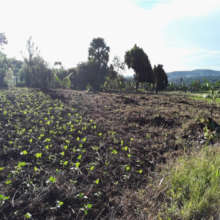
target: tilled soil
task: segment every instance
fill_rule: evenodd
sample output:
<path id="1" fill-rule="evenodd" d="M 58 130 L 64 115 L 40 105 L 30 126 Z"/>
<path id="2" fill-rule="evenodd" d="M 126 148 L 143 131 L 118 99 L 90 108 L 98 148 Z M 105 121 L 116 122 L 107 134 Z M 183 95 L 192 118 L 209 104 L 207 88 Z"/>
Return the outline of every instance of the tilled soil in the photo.
<path id="1" fill-rule="evenodd" d="M 207 129 L 214 134 L 219 130 L 220 114 L 220 107 L 203 102 L 194 101 L 182 95 L 139 93 L 96 93 L 83 91 L 63 90 L 50 90 L 44 91 L 50 98 L 38 90 L 29 90 L 5 91 L 0 100 L 1 107 L 0 124 L 3 128 L 0 133 L 0 138 L 2 147 L 0 151 L 0 187 L 0 194 L 11 197 L 0 203 L 0 209 L 5 219 L 20 219 L 29 212 L 37 219 L 151 219 L 147 213 L 140 211 L 137 207 L 143 207 L 142 200 L 138 200 L 136 192 L 149 186 L 159 173 L 160 169 L 169 161 L 174 160 L 179 156 L 194 149 L 200 148 L 207 143 L 212 144 L 219 141 L 216 134 L 211 138 L 207 135 Z M 160 198 L 160 193 L 155 194 L 150 192 L 145 200 L 151 202 Z M 209 115 L 212 107 L 214 115 Z"/>
<path id="2" fill-rule="evenodd" d="M 204 101 L 196 101 L 184 95 L 174 95 L 166 93 L 156 95 L 151 93 L 144 94 L 136 93 L 131 94 L 123 93 L 106 93 L 102 92 L 98 93 L 85 92 L 66 90 L 57 90 L 55 91 L 50 91 L 51 96 L 55 98 L 60 98 L 71 106 L 77 107 L 83 115 L 96 121 L 97 125 L 105 131 L 114 130 L 126 141 L 133 140 L 132 149 L 132 154 L 137 156 L 141 160 L 145 161 L 145 166 L 148 166 L 148 175 L 152 182 L 156 175 L 169 160 L 174 160 L 185 153 L 189 153 L 193 150 L 198 149 L 207 144 L 214 144 L 219 141 L 218 137 L 210 140 L 204 134 L 204 127 L 210 128 L 210 123 L 215 125 L 214 129 L 210 129 L 210 132 L 215 131 L 220 121 L 220 108 L 212 103 L 212 105 Z M 138 217 L 141 219 L 154 219 L 152 215 L 156 215 L 157 209 L 154 205 L 160 206 L 160 202 L 154 200 L 160 200 L 161 193 L 156 194 L 149 191 L 148 198 L 139 200 L 137 197 L 137 189 L 148 187 L 148 181 L 142 181 L 143 185 L 138 185 L 134 183 L 134 188 L 126 191 L 123 195 L 121 201 L 123 212 L 122 219 L 133 219 Z M 143 200 L 148 201 L 153 208 L 151 214 L 140 212 L 136 215 L 138 208 L 143 208 L 143 204 L 140 204 Z M 213 110 L 213 115 L 210 114 L 212 108 Z"/>
<path id="3" fill-rule="evenodd" d="M 161 94 L 157 95 L 153 94 L 141 94 L 135 93 L 131 94 L 107 93 L 102 92 L 96 93 L 80 91 L 64 90 L 49 91 L 49 94 L 54 98 L 60 98 L 71 106 L 75 107 L 80 110 L 81 114 L 91 119 L 95 120 L 98 125 L 105 131 L 114 130 L 126 140 L 134 139 L 133 146 L 134 150 L 140 152 L 145 151 L 145 156 L 150 158 L 151 163 L 153 168 L 159 162 L 164 162 L 171 157 L 181 154 L 183 148 L 200 147 L 206 142 L 203 132 L 204 124 L 199 120 L 210 117 L 213 121 L 220 123 L 220 108 L 215 105 L 211 105 L 205 102 L 192 100 L 186 96 L 182 95 Z M 213 107 L 214 113 L 210 116 L 210 111 Z M 146 149 L 148 153 L 146 155 Z"/>

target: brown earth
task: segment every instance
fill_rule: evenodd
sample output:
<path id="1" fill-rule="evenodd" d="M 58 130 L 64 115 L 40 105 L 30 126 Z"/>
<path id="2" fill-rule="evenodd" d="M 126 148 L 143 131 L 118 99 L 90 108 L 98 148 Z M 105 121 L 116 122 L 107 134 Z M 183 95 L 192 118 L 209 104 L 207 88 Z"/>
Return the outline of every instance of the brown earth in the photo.
<path id="1" fill-rule="evenodd" d="M 215 105 L 211 105 L 205 102 L 193 100 L 183 95 L 174 95 L 167 93 L 157 95 L 148 93 L 147 94 L 141 93 L 104 93 L 106 92 L 95 93 L 83 91 L 63 90 L 51 90 L 46 92 L 53 98 L 58 98 L 64 101 L 68 105 L 80 110 L 80 112 L 84 117 L 94 120 L 99 128 L 105 132 L 114 131 L 127 142 L 132 141 L 132 154 L 144 162 L 144 166 L 148 165 L 148 171 L 149 181 L 156 178 L 158 172 L 165 163 L 176 158 L 184 153 L 189 152 L 193 149 L 199 149 L 207 143 L 212 144 L 218 142 L 218 138 L 207 138 L 204 134 L 204 127 L 208 127 L 211 133 L 219 129 L 218 124 L 220 121 L 220 108 Z M 129 187 L 128 191 L 124 195 L 120 201 L 123 208 L 123 215 L 122 219 L 135 219 L 134 213 L 140 208 L 144 208 L 139 203 L 137 193 L 138 189 L 147 187 L 144 185 L 137 185 L 133 182 L 133 189 Z M 140 219 L 151 219 L 151 215 L 139 210 Z M 153 202 L 151 211 L 156 212 L 157 207 L 153 207 L 156 203 Z M 154 201 L 160 199 L 160 192 L 158 195 L 154 195 Z M 210 115 L 211 108 L 213 108 L 213 116 Z M 151 197 L 144 200 L 151 202 Z M 152 196 L 149 191 L 149 196 Z M 146 184 L 146 181 L 142 183 Z"/>

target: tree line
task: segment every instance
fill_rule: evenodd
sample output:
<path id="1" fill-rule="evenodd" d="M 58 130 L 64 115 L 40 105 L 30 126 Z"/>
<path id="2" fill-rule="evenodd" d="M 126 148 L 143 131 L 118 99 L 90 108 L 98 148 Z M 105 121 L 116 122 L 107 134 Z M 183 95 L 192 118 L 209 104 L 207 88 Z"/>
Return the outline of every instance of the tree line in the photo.
<path id="1" fill-rule="evenodd" d="M 60 61 L 56 61 L 53 68 L 50 68 L 48 64 L 40 55 L 39 50 L 30 36 L 27 42 L 26 47 L 27 54 L 22 61 L 17 60 L 13 58 L 8 58 L 4 53 L 0 51 L 0 87 L 23 86 L 38 88 L 68 88 L 80 90 L 115 90 L 129 88 L 138 90 L 139 86 L 145 84 L 145 87 L 153 89 L 157 92 L 166 88 L 168 84 L 167 76 L 161 64 L 157 65 L 152 68 L 151 64 L 147 55 L 142 48 L 136 45 L 125 53 L 124 62 L 120 60 L 120 58 L 116 56 L 110 65 L 109 62 L 110 47 L 106 45 L 105 39 L 99 37 L 92 40 L 88 49 L 88 60 L 80 63 L 76 67 L 65 69 Z M 134 70 L 134 78 L 126 78 L 120 73 L 124 71 L 126 66 Z M 0 33 L 0 46 L 2 49 L 4 45 L 8 43 L 4 33 Z"/>

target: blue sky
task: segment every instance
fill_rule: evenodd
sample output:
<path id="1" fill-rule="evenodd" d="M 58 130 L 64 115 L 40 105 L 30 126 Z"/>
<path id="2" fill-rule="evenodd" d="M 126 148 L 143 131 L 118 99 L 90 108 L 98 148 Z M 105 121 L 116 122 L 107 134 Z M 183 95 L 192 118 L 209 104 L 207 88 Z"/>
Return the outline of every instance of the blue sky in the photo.
<path id="1" fill-rule="evenodd" d="M 170 0 L 135 0 L 135 2 L 139 7 L 150 10 L 151 9 L 152 9 L 156 6 L 157 6 L 161 4 L 169 4 Z"/>
<path id="2" fill-rule="evenodd" d="M 166 71 L 185 70 L 190 70 L 200 68 L 207 68 L 220 70 L 220 0 L 110 0 L 31 0 L 1 0 L 0 27 L 0 32 L 5 32 L 9 42 L 4 51 L 8 56 L 22 59 L 25 54 L 25 43 L 30 35 L 40 50 L 41 54 L 50 65 L 59 60 L 67 67 L 72 67 L 87 59 L 89 44 L 94 37 L 103 37 L 111 50 L 110 62 L 115 55 L 123 58 L 126 50 L 130 49 L 135 43 L 144 49 L 148 56 L 152 65 L 163 64 Z M 125 73 L 131 73 L 127 69 Z"/>

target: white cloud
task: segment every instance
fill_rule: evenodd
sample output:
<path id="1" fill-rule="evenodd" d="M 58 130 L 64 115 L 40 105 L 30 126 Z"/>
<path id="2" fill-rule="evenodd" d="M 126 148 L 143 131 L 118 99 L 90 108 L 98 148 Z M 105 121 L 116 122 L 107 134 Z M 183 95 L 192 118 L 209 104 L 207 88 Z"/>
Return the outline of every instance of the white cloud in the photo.
<path id="1" fill-rule="evenodd" d="M 171 0 L 166 3 L 158 3 L 150 10 L 140 8 L 136 3 L 137 0 L 48 0 L 22 0 L 18 1 L 14 0 L 2 0 L 1 5 L 0 22 L 1 32 L 6 32 L 9 43 L 5 51 L 11 56 L 18 56 L 21 50 L 24 50 L 27 38 L 32 35 L 34 40 L 39 47 L 43 57 L 51 63 L 57 60 L 61 60 L 66 66 L 72 66 L 87 59 L 89 44 L 94 37 L 103 37 L 111 49 L 111 58 L 115 55 L 124 56 L 125 51 L 129 49 L 136 43 L 144 49 L 148 55 L 152 64 L 162 63 L 168 71 L 172 69 L 178 69 L 184 67 L 183 57 L 191 54 L 192 48 L 170 48 L 165 41 L 163 35 L 166 27 L 171 21 L 186 16 L 204 16 L 220 8 L 220 0 L 214 0 L 205 1 L 199 0 Z"/>

